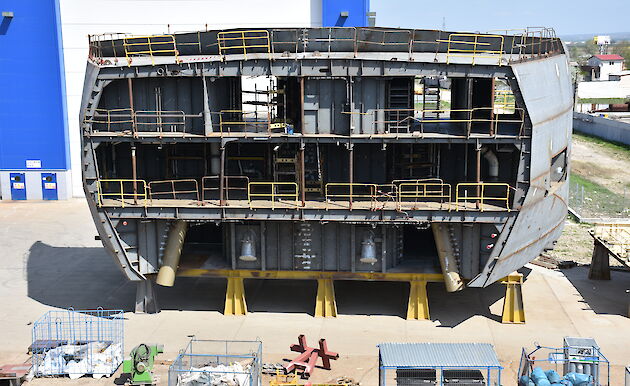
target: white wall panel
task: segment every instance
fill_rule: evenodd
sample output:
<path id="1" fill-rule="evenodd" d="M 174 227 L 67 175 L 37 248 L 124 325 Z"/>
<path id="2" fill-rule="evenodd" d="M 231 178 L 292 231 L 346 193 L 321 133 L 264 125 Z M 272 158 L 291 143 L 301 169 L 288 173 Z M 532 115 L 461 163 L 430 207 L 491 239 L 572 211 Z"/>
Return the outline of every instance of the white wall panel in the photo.
<path id="1" fill-rule="evenodd" d="M 71 157 L 73 196 L 83 196 L 80 161 L 80 132 L 79 117 L 81 96 L 88 50 L 87 35 L 112 32 L 121 32 L 141 35 L 174 32 L 243 27 L 298 27 L 321 26 L 322 21 L 321 0 L 271 0 L 265 1 L 247 0 L 60 0 L 67 94 Z"/>

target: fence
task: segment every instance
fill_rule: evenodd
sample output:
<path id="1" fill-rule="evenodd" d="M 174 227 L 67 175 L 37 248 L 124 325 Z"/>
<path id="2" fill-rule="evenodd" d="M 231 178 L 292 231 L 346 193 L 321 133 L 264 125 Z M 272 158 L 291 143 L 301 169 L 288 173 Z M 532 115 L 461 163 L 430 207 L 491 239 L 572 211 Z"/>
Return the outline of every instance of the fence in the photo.
<path id="1" fill-rule="evenodd" d="M 186 347 L 178 356 L 169 368 L 168 381 L 169 386 L 190 386 L 202 384 L 232 384 L 242 386 L 260 386 L 262 379 L 261 373 L 262 367 L 262 343 L 258 341 L 238 341 L 204 340 L 193 338 Z"/>
<path id="2" fill-rule="evenodd" d="M 581 217 L 587 219 L 616 218 L 627 218 L 630 213 L 630 189 L 625 188 L 622 194 L 616 193 L 608 190 L 600 186 L 596 186 L 586 181 L 572 175 L 569 181 L 569 206 Z"/>
<path id="3" fill-rule="evenodd" d="M 30 349 L 32 353 L 32 363 L 35 376 L 45 376 L 68 375 L 72 378 L 77 378 L 87 374 L 98 376 L 109 376 L 113 374 L 123 361 L 124 340 L 124 315 L 122 310 L 95 310 L 75 311 L 71 309 L 63 311 L 49 311 L 34 323 L 32 331 L 32 343 Z"/>

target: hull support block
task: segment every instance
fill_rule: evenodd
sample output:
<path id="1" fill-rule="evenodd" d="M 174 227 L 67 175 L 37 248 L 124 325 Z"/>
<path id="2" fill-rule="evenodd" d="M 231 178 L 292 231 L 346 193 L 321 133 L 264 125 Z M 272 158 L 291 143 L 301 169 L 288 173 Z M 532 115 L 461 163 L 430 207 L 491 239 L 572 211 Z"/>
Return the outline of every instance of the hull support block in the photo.
<path id="1" fill-rule="evenodd" d="M 522 291 L 523 275 L 517 272 L 513 272 L 502 280 L 502 284 L 506 284 L 506 292 L 504 300 L 502 315 L 502 323 L 511 324 L 525 324 L 525 314 Z"/>
<path id="2" fill-rule="evenodd" d="M 410 290 L 407 313 L 407 320 L 429 320 L 430 318 L 428 303 L 427 288 L 427 282 L 423 280 L 414 280 L 410 282 Z"/>
<path id="3" fill-rule="evenodd" d="M 244 283 L 244 279 L 241 277 L 227 277 L 227 286 L 225 302 L 224 315 L 247 315 L 247 307 L 245 298 Z"/>
<path id="4" fill-rule="evenodd" d="M 316 301 L 315 312 L 315 317 L 337 317 L 337 309 L 335 297 L 333 280 L 328 278 L 324 279 L 318 279 L 318 285 Z"/>

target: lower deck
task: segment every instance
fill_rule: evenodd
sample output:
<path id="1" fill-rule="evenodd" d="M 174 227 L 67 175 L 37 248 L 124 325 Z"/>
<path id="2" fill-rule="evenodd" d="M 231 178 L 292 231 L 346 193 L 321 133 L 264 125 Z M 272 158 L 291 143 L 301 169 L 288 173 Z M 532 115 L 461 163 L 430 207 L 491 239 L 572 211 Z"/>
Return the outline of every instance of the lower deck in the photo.
<path id="1" fill-rule="evenodd" d="M 393 201 L 324 201 L 308 200 L 303 202 L 292 200 L 280 200 L 276 201 L 260 200 L 226 200 L 222 203 L 218 200 L 208 200 L 204 201 L 173 199 L 138 200 L 128 199 L 102 199 L 100 205 L 105 208 L 128 207 L 165 207 L 169 208 L 186 207 L 202 207 L 219 209 L 223 207 L 253 209 L 301 209 L 324 210 L 357 210 L 380 211 L 404 211 L 408 210 L 421 211 L 466 211 L 509 212 L 509 208 L 492 200 L 488 200 L 495 203 L 476 201 L 407 201 L 401 202 Z"/>

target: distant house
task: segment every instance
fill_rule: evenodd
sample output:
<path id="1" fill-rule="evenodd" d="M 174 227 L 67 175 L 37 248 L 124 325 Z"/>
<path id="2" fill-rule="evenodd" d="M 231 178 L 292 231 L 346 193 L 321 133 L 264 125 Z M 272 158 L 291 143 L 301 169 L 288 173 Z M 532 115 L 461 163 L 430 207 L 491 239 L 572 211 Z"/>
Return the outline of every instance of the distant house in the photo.
<path id="1" fill-rule="evenodd" d="M 586 69 L 590 71 L 591 80 L 608 81 L 610 73 L 618 73 L 624 70 L 624 59 L 622 56 L 615 54 L 606 54 L 604 55 L 595 55 L 588 59 Z"/>

